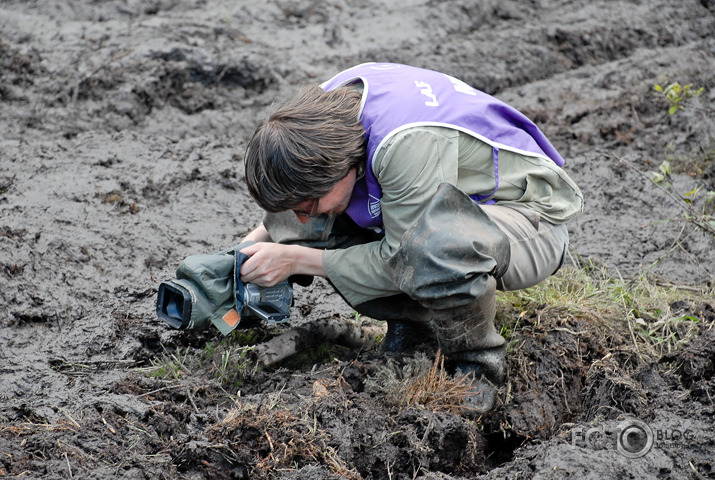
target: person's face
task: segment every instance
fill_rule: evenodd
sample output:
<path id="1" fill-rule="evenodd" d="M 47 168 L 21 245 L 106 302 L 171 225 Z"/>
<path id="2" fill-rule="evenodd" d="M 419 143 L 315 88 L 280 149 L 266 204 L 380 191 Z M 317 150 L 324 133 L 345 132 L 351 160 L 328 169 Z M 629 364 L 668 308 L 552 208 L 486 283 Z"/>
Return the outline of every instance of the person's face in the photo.
<path id="1" fill-rule="evenodd" d="M 349 205 L 356 179 L 356 169 L 352 168 L 348 173 L 348 175 L 338 182 L 328 194 L 321 198 L 308 200 L 298 205 L 293 211 L 301 223 L 307 223 L 310 218 L 322 214 L 343 213 Z"/>

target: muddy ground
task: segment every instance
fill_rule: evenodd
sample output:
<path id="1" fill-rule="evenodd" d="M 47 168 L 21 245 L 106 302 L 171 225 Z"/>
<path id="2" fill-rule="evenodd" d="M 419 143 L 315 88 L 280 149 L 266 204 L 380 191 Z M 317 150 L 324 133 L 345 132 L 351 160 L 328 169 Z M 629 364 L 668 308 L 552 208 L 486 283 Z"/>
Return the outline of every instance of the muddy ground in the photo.
<path id="1" fill-rule="evenodd" d="M 332 349 L 333 359 L 252 371 L 215 346 L 222 339 L 216 330 L 198 334 L 171 331 L 154 317 L 157 283 L 170 277 L 181 258 L 232 246 L 262 218 L 243 184 L 242 153 L 259 117 L 300 83 L 323 81 L 342 69 L 365 61 L 394 61 L 445 71 L 516 106 L 538 122 L 567 160 L 566 167 L 585 193 L 586 211 L 569 225 L 572 242 L 569 263 L 604 267 L 613 277 L 632 278 L 644 274 L 687 291 L 712 284 L 715 273 L 715 243 L 711 234 L 684 220 L 688 205 L 678 199 L 700 185 L 691 208 L 702 211 L 707 190 L 715 190 L 712 144 L 715 91 L 715 4 L 710 0 L 659 1 L 565 0 L 512 1 L 422 0 L 249 1 L 129 0 L 5 0 L 0 3 L 0 478 L 282 478 L 286 479 L 629 478 L 715 479 L 714 331 L 706 328 L 677 354 L 634 364 L 627 323 L 608 340 L 596 334 L 595 322 L 570 320 L 553 329 L 538 321 L 524 322 L 516 332 L 522 355 L 512 357 L 512 379 L 495 413 L 476 421 L 464 412 L 400 406 L 389 398 L 390 377 L 427 361 L 419 356 L 386 360 L 368 349 Z M 296 290 L 294 323 L 338 316 L 350 318 L 352 311 L 322 281 Z M 662 438 L 646 456 L 634 459 L 622 455 L 608 439 L 628 417 L 641 419 Z M 677 81 L 706 89 L 674 116 L 652 86 Z M 684 301 L 673 306 L 712 325 L 713 301 L 694 305 Z M 648 180 L 669 159 L 674 189 L 663 190 Z M 157 374 L 157 362 L 169 358 L 179 367 L 165 376 Z M 597 429 L 586 443 L 573 440 L 591 428 Z M 221 365 L 235 368 L 222 376 Z"/>

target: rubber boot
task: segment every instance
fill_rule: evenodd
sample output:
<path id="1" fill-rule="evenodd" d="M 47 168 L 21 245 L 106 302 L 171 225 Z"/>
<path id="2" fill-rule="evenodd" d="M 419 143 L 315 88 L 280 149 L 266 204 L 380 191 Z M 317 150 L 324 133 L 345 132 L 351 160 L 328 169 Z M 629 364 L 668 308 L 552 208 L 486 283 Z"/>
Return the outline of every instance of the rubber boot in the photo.
<path id="1" fill-rule="evenodd" d="M 466 406 L 477 413 L 484 413 L 494 408 L 498 388 L 504 384 L 507 370 L 505 340 L 495 329 L 494 320 L 496 309 L 496 279 L 486 274 L 482 280 L 482 293 L 471 303 L 463 306 L 433 311 L 433 322 L 441 350 L 454 370 L 455 376 L 470 375 L 474 381 L 472 389 L 473 395 L 465 399 Z"/>
<path id="2" fill-rule="evenodd" d="M 470 396 L 465 398 L 465 404 L 469 409 L 478 414 L 485 413 L 493 409 L 496 402 L 498 389 L 505 383 L 507 375 L 506 345 L 472 352 L 462 352 L 458 361 L 454 365 L 454 377 L 469 375 L 473 381 Z"/>
<path id="3" fill-rule="evenodd" d="M 421 343 L 436 339 L 430 325 L 431 311 L 404 294 L 400 294 L 392 296 L 378 298 L 353 306 L 358 313 L 377 320 L 385 320 L 389 327 L 380 347 L 380 354 L 391 353 L 398 354 L 408 352 Z"/>
<path id="4" fill-rule="evenodd" d="M 409 352 L 415 349 L 419 345 L 429 341 L 434 335 L 428 325 L 416 323 L 412 321 L 398 320 L 387 320 L 388 329 L 380 347 L 380 354 L 400 354 Z"/>

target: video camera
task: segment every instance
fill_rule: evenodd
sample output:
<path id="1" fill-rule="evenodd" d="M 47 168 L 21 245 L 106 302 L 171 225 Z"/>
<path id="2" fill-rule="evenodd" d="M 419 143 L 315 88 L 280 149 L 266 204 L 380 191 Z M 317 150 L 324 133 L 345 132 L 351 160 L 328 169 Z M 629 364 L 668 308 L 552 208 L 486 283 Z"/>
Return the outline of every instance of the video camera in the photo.
<path id="1" fill-rule="evenodd" d="M 156 305 L 156 315 L 174 329 L 187 330 L 203 330 L 212 322 L 225 336 L 236 328 L 250 328 L 262 322 L 269 324 L 278 324 L 290 320 L 290 308 L 293 302 L 293 289 L 286 280 L 272 287 L 263 287 L 240 280 L 240 266 L 248 257 L 238 250 L 240 246 L 233 250 L 211 255 L 195 255 L 184 260 L 178 267 L 176 280 L 162 282 L 159 287 Z"/>

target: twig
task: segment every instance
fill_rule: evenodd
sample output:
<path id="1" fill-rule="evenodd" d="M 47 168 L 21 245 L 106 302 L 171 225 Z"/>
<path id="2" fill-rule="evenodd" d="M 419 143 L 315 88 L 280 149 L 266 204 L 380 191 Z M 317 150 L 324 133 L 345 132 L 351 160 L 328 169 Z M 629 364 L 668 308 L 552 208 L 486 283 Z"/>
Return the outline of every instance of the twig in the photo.
<path id="1" fill-rule="evenodd" d="M 679 207 L 687 212 L 691 216 L 688 220 L 699 227 L 703 230 L 715 236 L 715 228 L 706 221 L 705 221 L 703 216 L 695 212 L 691 205 L 687 204 L 683 199 L 675 195 L 654 181 L 641 171 L 634 166 L 629 162 L 614 153 L 605 154 L 610 156 L 634 171 L 649 181 L 675 202 Z"/>
<path id="2" fill-rule="evenodd" d="M 196 404 L 190 391 L 188 386 L 186 386 L 186 389 L 187 395 L 194 409 L 197 414 L 200 413 L 199 409 L 198 409 Z"/>
<path id="3" fill-rule="evenodd" d="M 561 331 L 574 335 L 581 335 L 588 334 L 588 332 L 586 331 L 574 331 L 570 329 L 562 327 L 553 327 L 552 330 Z"/>
<path id="4" fill-rule="evenodd" d="M 81 428 L 80 424 L 71 417 L 68 412 L 61 408 L 60 407 L 60 411 L 78 428 Z"/>
<path id="5" fill-rule="evenodd" d="M 566 388 L 564 375 L 563 370 L 560 369 L 561 376 L 561 380 L 562 392 L 566 408 L 569 414 L 573 414 L 572 410 L 570 408 L 567 395 L 566 394 Z"/>
<path id="6" fill-rule="evenodd" d="M 116 434 L 116 430 L 108 423 L 104 417 L 102 417 L 102 421 L 112 434 Z"/>
<path id="7" fill-rule="evenodd" d="M 693 233 L 697 231 L 697 227 L 688 233 L 685 237 L 681 239 L 684 230 L 687 225 L 683 225 L 680 232 L 666 252 L 651 263 L 647 270 L 654 266 L 669 255 L 675 250 L 679 248 L 685 255 L 689 257 L 692 263 L 698 268 L 702 270 L 705 274 L 709 275 L 711 274 L 694 255 L 686 250 L 683 244 Z"/>
<path id="8" fill-rule="evenodd" d="M 689 463 L 691 469 L 698 480 L 706 480 L 706 476 L 705 478 L 696 468 L 693 464 L 691 460 Z"/>
<path id="9" fill-rule="evenodd" d="M 73 475 L 71 467 L 67 454 L 66 450 L 64 453 L 63 451 L 63 455 L 66 461 L 70 478 L 73 478 Z"/>
<path id="10" fill-rule="evenodd" d="M 641 352 L 636 339 L 631 320 L 630 321 L 630 317 L 627 321 L 629 329 L 636 353 L 640 359 L 643 359 Z"/>
<path id="11" fill-rule="evenodd" d="M 148 392 L 138 395 L 138 397 L 141 397 L 146 396 L 166 390 L 175 388 L 179 388 L 183 385 L 179 384 L 177 385 L 172 385 L 164 387 Z"/>
<path id="12" fill-rule="evenodd" d="M 674 288 L 680 290 L 686 290 L 694 292 L 700 292 L 704 289 L 700 288 L 686 285 L 677 284 L 655 280 L 656 285 L 668 288 Z"/>

